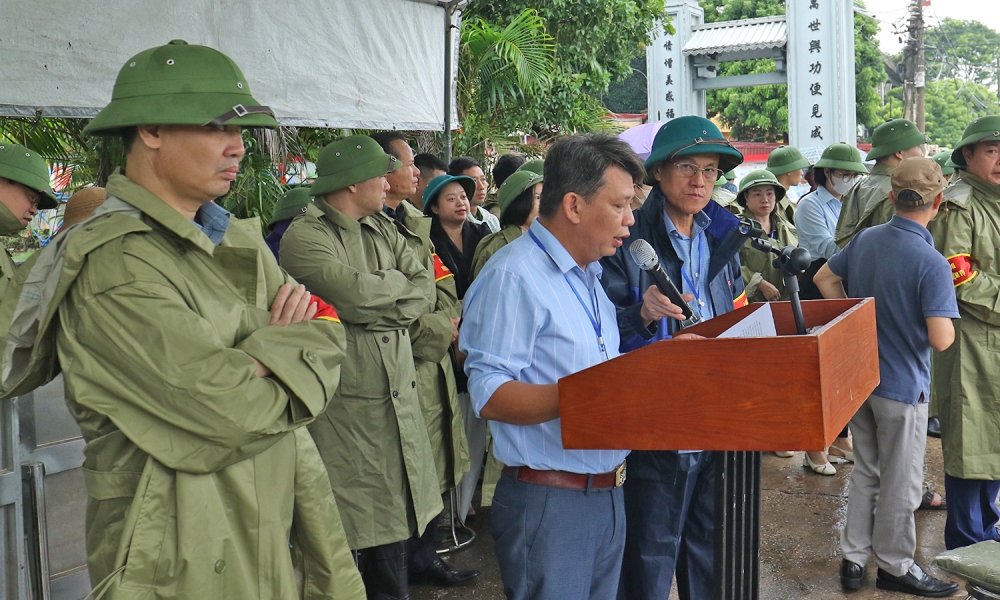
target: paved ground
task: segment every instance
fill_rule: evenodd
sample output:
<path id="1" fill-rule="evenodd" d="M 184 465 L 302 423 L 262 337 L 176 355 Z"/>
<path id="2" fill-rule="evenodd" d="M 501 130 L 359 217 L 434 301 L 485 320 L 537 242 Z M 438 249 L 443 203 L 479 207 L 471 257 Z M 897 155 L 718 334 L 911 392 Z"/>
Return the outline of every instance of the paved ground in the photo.
<path id="1" fill-rule="evenodd" d="M 798 452 L 794 458 L 783 459 L 767 453 L 763 460 L 762 501 L 761 598 L 768 600 L 825 600 L 848 598 L 852 600 L 903 599 L 911 596 L 877 590 L 874 586 L 874 563 L 869 564 L 869 575 L 863 590 L 849 596 L 841 592 L 837 572 L 840 564 L 839 533 L 845 517 L 847 488 L 851 465 L 838 465 L 838 475 L 831 477 L 815 475 L 802 467 L 802 454 Z M 413 600 L 502 600 L 504 596 L 488 530 L 489 511 L 486 507 L 469 519 L 469 525 L 480 535 L 475 543 L 459 552 L 450 559 L 457 568 L 479 569 L 483 574 L 473 585 L 450 589 L 418 586 L 412 590 Z M 944 511 L 919 511 L 917 515 L 918 541 L 917 562 L 939 577 L 946 575 L 930 567 L 930 560 L 943 549 Z M 939 490 L 944 489 L 940 441 L 929 437 L 926 461 L 927 479 Z"/>

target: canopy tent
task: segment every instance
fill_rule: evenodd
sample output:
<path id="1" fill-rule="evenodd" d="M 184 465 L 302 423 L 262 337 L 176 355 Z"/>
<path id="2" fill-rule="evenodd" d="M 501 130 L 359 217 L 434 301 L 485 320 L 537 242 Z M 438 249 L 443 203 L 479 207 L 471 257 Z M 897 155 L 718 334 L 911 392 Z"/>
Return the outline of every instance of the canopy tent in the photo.
<path id="1" fill-rule="evenodd" d="M 0 22 L 6 23 L 0 39 L 0 116 L 91 117 L 109 102 L 116 74 L 127 59 L 145 49 L 177 39 L 217 48 L 233 58 L 245 73 L 256 99 L 272 107 L 282 125 L 338 128 L 444 130 L 446 105 L 452 109 L 449 124 L 455 124 L 453 102 L 446 102 L 445 90 L 453 90 L 454 78 L 445 84 L 445 73 L 456 73 L 453 28 L 459 17 L 452 12 L 469 3 L 455 0 L 286 0 L 280 3 L 267 0 L 173 0 L 164 3 L 123 0 L 3 0 L 0 4 Z"/>

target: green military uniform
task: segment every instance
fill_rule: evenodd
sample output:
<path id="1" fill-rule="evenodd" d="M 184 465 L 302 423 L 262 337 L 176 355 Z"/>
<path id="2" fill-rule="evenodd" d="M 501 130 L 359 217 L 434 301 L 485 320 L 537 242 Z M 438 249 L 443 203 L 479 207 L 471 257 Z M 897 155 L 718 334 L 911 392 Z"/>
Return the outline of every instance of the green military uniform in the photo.
<path id="1" fill-rule="evenodd" d="M 41 194 L 38 209 L 52 209 L 57 207 L 55 195 L 49 184 L 49 171 L 44 159 L 36 153 L 21 145 L 5 142 L 0 144 L 0 177 L 23 185 Z M 4 204 L 0 202 L 0 237 L 18 235 L 25 227 L 18 216 L 14 215 Z M 6 290 L 14 276 L 16 265 L 5 248 L 0 254 L 0 299 L 4 297 Z"/>
<path id="2" fill-rule="evenodd" d="M 857 232 L 867 227 L 887 222 L 894 213 L 894 208 L 888 199 L 891 188 L 891 176 L 894 168 L 884 164 L 875 164 L 868 177 L 855 184 L 842 198 L 842 207 L 835 234 L 835 242 L 842 247 L 846 246 Z M 884 218 L 885 207 L 883 203 L 888 205 L 889 216 Z"/>
<path id="3" fill-rule="evenodd" d="M 423 260 L 424 267 L 434 275 L 435 310 L 418 318 L 409 328 L 417 380 L 417 390 L 438 473 L 440 491 L 444 493 L 455 487 L 470 465 L 469 451 L 464 422 L 458 400 L 457 386 L 450 353 L 452 328 L 451 318 L 461 317 L 461 305 L 458 301 L 454 277 L 443 265 L 437 257 L 430 239 L 431 219 L 406 201 L 401 205 L 405 213 L 405 225 L 396 220 L 390 220 L 416 255 Z"/>
<path id="4" fill-rule="evenodd" d="M 422 532 L 429 521 L 443 509 L 434 458 L 419 400 L 409 328 L 421 317 L 434 311 L 436 300 L 434 277 L 388 219 L 376 213 L 356 220 L 334 208 L 322 198 L 326 194 L 377 176 L 374 165 L 384 174 L 395 167 L 391 160 L 384 164 L 375 159 L 385 155 L 376 142 L 365 136 L 352 136 L 324 147 L 317 162 L 318 179 L 312 184 L 311 193 L 318 198 L 289 227 L 280 245 L 281 264 L 317 295 L 334 305 L 343 321 L 347 337 L 347 354 L 335 400 L 310 429 L 328 470 L 351 548 L 362 549 L 395 543 Z M 344 165 L 350 160 L 360 163 L 354 170 Z"/>
<path id="5" fill-rule="evenodd" d="M 871 171 L 869 177 L 852 187 L 842 198 L 842 207 L 835 234 L 835 242 L 842 247 L 846 246 L 856 233 L 864 228 L 888 222 L 895 211 L 888 198 L 891 187 L 891 176 L 894 169 L 883 160 L 897 152 L 905 151 L 925 144 L 928 140 L 912 121 L 900 118 L 891 120 L 878 126 L 874 131 L 872 137 L 872 147 L 866 159 L 878 161 Z"/>
<path id="6" fill-rule="evenodd" d="M 112 175 L 107 186 L 109 197 L 91 220 L 63 234 L 28 262 L 24 296 L 3 302 L 0 319 L 11 324 L 4 361 L 4 393 L 22 394 L 53 378 L 61 366 L 66 381 L 66 400 L 86 440 L 84 474 L 88 494 L 87 549 L 91 580 L 96 585 L 107 577 L 115 598 L 187 597 L 242 598 L 297 597 L 290 542 L 304 553 L 307 598 L 364 598 L 364 590 L 352 559 L 316 447 L 302 427 L 321 413 L 337 388 L 344 346 L 343 327 L 325 319 L 269 328 L 269 306 L 281 284 L 289 282 L 256 232 L 234 222 L 217 247 L 191 222 L 143 188 L 120 175 Z M 254 358 L 272 370 L 273 376 L 256 378 Z"/>
<path id="7" fill-rule="evenodd" d="M 524 233 L 521 228 L 515 225 L 507 225 L 497 232 L 489 234 L 480 241 L 475 250 L 472 262 L 471 274 L 473 279 L 477 276 L 490 258 L 500 249 L 518 238 Z"/>
<path id="8" fill-rule="evenodd" d="M 739 216 L 754 219 L 758 218 L 746 207 L 746 192 L 755 187 L 770 185 L 775 189 L 776 200 L 775 207 L 771 214 L 771 232 L 770 241 L 778 248 L 798 245 L 795 227 L 785 219 L 779 203 L 785 196 L 785 190 L 771 173 L 765 170 L 758 170 L 747 174 L 742 180 L 736 202 L 732 205 L 741 208 Z M 751 240 L 747 240 L 740 252 L 741 269 L 747 296 L 749 302 L 768 302 L 758 287 L 761 281 L 767 281 L 776 287 L 781 295 L 779 300 L 787 300 L 789 296 L 785 286 L 782 271 L 773 266 L 774 255 L 752 248 Z"/>
<path id="9" fill-rule="evenodd" d="M 937 248 L 951 262 L 961 319 L 955 320 L 956 340 L 951 347 L 933 357 L 932 394 L 935 398 L 941 423 L 946 474 L 966 479 L 1000 479 L 1000 434 L 1000 381 L 994 375 L 1000 371 L 1000 228 L 1000 187 L 961 170 L 957 180 L 945 192 L 941 212 L 930 226 Z"/>
<path id="10" fill-rule="evenodd" d="M 489 192 L 486 197 L 482 206 L 482 208 L 498 218 L 500 217 L 500 211 L 498 198 L 498 194 L 493 192 Z"/>

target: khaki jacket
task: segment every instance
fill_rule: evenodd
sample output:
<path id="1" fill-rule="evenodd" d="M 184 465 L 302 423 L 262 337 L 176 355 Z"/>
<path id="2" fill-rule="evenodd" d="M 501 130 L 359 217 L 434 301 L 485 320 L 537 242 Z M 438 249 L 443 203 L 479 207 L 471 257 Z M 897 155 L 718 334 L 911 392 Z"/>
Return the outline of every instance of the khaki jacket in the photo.
<path id="1" fill-rule="evenodd" d="M 297 598 L 295 559 L 305 579 L 305 597 L 363 599 L 365 591 L 353 562 L 319 455 L 303 426 L 322 413 L 338 385 L 345 341 L 341 324 L 319 319 L 283 327 L 268 327 L 269 306 L 280 284 L 293 281 L 282 272 L 258 233 L 234 221 L 217 247 L 196 226 L 150 193 L 119 174 L 107 182 L 108 199 L 91 219 L 64 232 L 18 271 L 17 290 L 0 304 L 0 324 L 9 324 L 3 358 L 4 394 L 22 394 L 64 372 L 67 403 L 86 440 L 84 474 L 88 496 L 86 541 L 91 580 L 114 599 L 205 598 Z M 274 373 L 258 379 L 255 359 Z"/>
<path id="2" fill-rule="evenodd" d="M 449 350 L 451 346 L 452 318 L 461 317 L 461 305 L 458 301 L 454 276 L 444 266 L 435 253 L 430 238 L 431 219 L 405 201 L 406 226 L 386 216 L 429 271 L 434 273 L 434 293 L 436 300 L 434 311 L 419 317 L 409 328 L 417 379 L 417 388 L 438 474 L 440 489 L 443 493 L 455 487 L 470 466 L 469 451 L 464 422 L 459 404 L 454 368 Z"/>
<path id="3" fill-rule="evenodd" d="M 776 287 L 780 293 L 780 301 L 788 300 L 789 296 L 784 283 L 783 272 L 773 266 L 774 255 L 753 248 L 749 239 L 740 250 L 741 270 L 748 302 L 767 302 L 767 298 L 757 289 L 761 281 L 767 281 Z M 779 249 L 789 246 L 797 246 L 798 242 L 795 227 L 784 219 L 780 206 L 772 213 L 774 237 L 769 240 Z M 740 216 L 755 218 L 753 214 L 745 210 Z"/>
<path id="4" fill-rule="evenodd" d="M 876 164 L 869 175 L 851 188 L 842 198 L 842 207 L 835 233 L 835 242 L 841 247 L 845 247 L 857 232 L 862 229 L 887 222 L 894 213 L 894 208 L 888 198 L 891 190 L 891 176 L 894 168 L 884 164 Z M 888 218 L 881 214 L 884 210 L 884 205 L 888 205 L 889 211 Z M 879 218 L 872 218 L 875 213 L 879 213 Z"/>
<path id="5" fill-rule="evenodd" d="M 957 180 L 945 192 L 941 212 L 930 225 L 936 246 L 951 264 L 961 319 L 955 320 L 956 340 L 946 351 L 935 355 L 932 364 L 932 393 L 938 405 L 938 412 L 941 422 L 945 472 L 957 478 L 1000 480 L 1000 380 L 997 376 L 1000 371 L 1000 187 L 962 171 Z"/>
<path id="6" fill-rule="evenodd" d="M 482 239 L 477 246 L 473 256 L 471 274 L 471 279 L 475 279 L 487 262 L 498 250 L 520 237 L 524 233 L 521 228 L 514 225 L 507 225 L 498 232 L 489 234 Z"/>
<path id="7" fill-rule="evenodd" d="M 4 205 L 0 203 L 0 236 L 12 236 L 21 232 L 25 228 L 22 222 Z M 0 259 L 0 299 L 4 298 L 7 288 L 13 279 L 17 267 L 12 258 L 6 250 L 2 249 Z"/>
<path id="8" fill-rule="evenodd" d="M 360 549 L 401 541 L 423 531 L 427 523 L 443 509 L 434 457 L 418 395 L 409 326 L 434 309 L 434 277 L 387 219 L 377 214 L 356 221 L 318 199 L 289 225 L 280 247 L 281 265 L 313 292 L 336 307 L 346 330 L 347 350 L 337 395 L 324 414 L 309 426 L 328 471 L 351 548 Z"/>

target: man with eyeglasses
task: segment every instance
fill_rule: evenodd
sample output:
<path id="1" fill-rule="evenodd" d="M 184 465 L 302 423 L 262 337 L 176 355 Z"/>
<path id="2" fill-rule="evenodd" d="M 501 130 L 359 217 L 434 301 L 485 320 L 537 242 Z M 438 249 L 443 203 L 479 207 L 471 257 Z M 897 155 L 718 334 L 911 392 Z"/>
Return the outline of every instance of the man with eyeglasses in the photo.
<path id="1" fill-rule="evenodd" d="M 0 236 L 13 236 L 24 230 L 40 209 L 54 209 L 57 205 L 55 194 L 50 185 L 50 174 L 46 163 L 40 155 L 19 144 L 0 142 Z M 16 266 L 8 252 L 4 250 L 0 259 L 0 299 L 4 296 L 8 286 L 13 277 Z"/>
<path id="2" fill-rule="evenodd" d="M 702 117 L 688 116 L 670 120 L 656 135 L 650 157 L 646 160 L 647 182 L 653 186 L 644 205 L 634 212 L 635 224 L 630 227 L 630 240 L 644 239 L 653 246 L 667 275 L 673 280 L 702 319 L 710 319 L 746 303 L 738 252 L 745 240 L 736 230 L 737 217 L 710 200 L 717 179 L 744 161 L 742 154 L 732 147 L 712 122 Z M 668 598 L 675 570 L 680 598 L 712 598 L 714 558 L 715 473 L 713 453 L 696 451 L 635 451 L 629 457 L 629 476 L 625 484 L 626 540 L 619 596 L 628 600 Z M 602 261 L 604 272 L 602 282 L 616 307 L 623 353 L 678 334 L 681 323 L 671 318 L 673 306 L 658 290 L 648 273 L 639 269 L 625 246 Z"/>
<path id="3" fill-rule="evenodd" d="M 835 235 L 835 241 L 841 247 L 846 246 L 856 233 L 866 227 L 887 223 L 895 213 L 895 208 L 889 200 L 891 188 L 891 176 L 898 164 L 906 158 L 924 156 L 924 145 L 928 140 L 911 121 L 901 118 L 891 120 L 877 127 L 872 136 L 873 146 L 867 155 L 867 159 L 876 161 L 869 176 L 853 187 L 842 197 L 842 208 Z"/>

